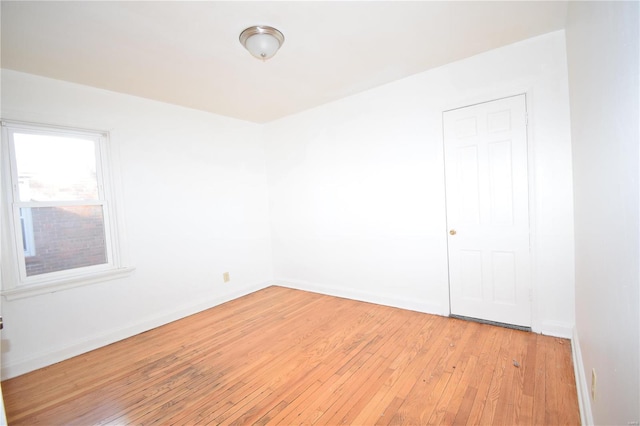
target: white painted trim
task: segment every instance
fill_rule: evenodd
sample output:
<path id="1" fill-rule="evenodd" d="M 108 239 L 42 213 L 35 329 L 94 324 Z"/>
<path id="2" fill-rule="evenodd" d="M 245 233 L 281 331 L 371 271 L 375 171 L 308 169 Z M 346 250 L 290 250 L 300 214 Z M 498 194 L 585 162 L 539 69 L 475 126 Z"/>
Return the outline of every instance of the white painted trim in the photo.
<path id="1" fill-rule="evenodd" d="M 532 328 L 533 331 L 542 334 L 557 337 L 568 339 L 572 339 L 573 334 L 574 326 L 573 324 L 563 322 L 555 321 L 541 321 L 539 329 L 535 328 Z"/>
<path id="2" fill-rule="evenodd" d="M 532 331 L 540 333 L 542 328 L 538 311 L 539 307 L 538 265 L 537 200 L 538 197 L 536 183 L 536 149 L 537 141 L 534 134 L 535 116 L 536 112 L 534 98 L 535 94 L 532 87 L 528 87 L 524 93 L 525 95 L 526 118 L 528 182 L 529 220 L 529 251 L 530 269 L 529 273 L 530 283 L 530 295 L 531 325 Z"/>
<path id="3" fill-rule="evenodd" d="M 127 277 L 135 271 L 135 267 L 124 267 L 116 269 L 110 269 L 102 271 L 76 275 L 50 280 L 43 284 L 18 287 L 6 290 L 0 291 L 0 295 L 4 296 L 8 301 L 31 297 L 49 293 L 52 293 L 73 288 L 107 281 Z"/>
<path id="4" fill-rule="evenodd" d="M 590 399 L 589 385 L 586 378 L 585 373 L 577 329 L 574 326 L 571 341 L 574 370 L 581 422 L 582 425 L 590 426 L 595 424 L 594 423 Z"/>
<path id="5" fill-rule="evenodd" d="M 523 289 L 528 292 L 528 303 L 523 303 L 529 310 L 528 315 L 522 311 L 517 312 L 518 320 L 513 315 L 509 315 L 516 325 L 534 328 L 534 301 L 537 293 L 533 290 L 537 288 L 535 279 L 536 261 L 535 252 L 533 244 L 535 240 L 535 210 L 534 187 L 535 177 L 532 172 L 535 170 L 532 138 L 533 123 L 529 118 L 532 107 L 531 96 L 532 89 L 528 88 L 510 95 L 504 95 L 510 91 L 504 92 L 502 96 L 488 97 L 483 100 L 476 98 L 475 102 L 441 111 L 441 134 L 444 170 L 445 192 L 445 210 L 447 229 L 450 228 L 449 202 L 447 196 L 447 192 L 450 188 L 447 184 L 447 141 L 445 137 L 445 114 L 468 108 L 473 108 L 487 104 L 512 100 L 516 102 L 516 98 L 522 98 L 522 105 L 518 99 L 518 104 L 524 106 L 524 130 L 527 173 L 526 172 L 527 204 L 526 210 L 528 222 L 527 229 L 529 235 L 528 248 L 528 272 L 520 275 L 529 281 L 522 284 Z M 450 253 L 449 238 L 447 238 L 447 258 L 448 278 L 449 312 L 451 312 L 452 298 L 451 259 Z M 482 316 L 476 316 L 480 319 L 489 319 Z M 510 323 L 512 322 L 499 320 L 499 322 Z"/>
<path id="6" fill-rule="evenodd" d="M 143 319 L 135 324 L 96 335 L 71 345 L 52 348 L 48 350 L 9 364 L 3 363 L 1 373 L 2 380 L 9 379 L 90 351 L 133 336 L 199 312 L 262 289 L 272 284 L 268 282 L 262 282 L 235 288 L 224 294 L 196 304 L 183 306 L 156 316 Z"/>
<path id="7" fill-rule="evenodd" d="M 531 80 L 523 83 L 511 84 L 499 88 L 491 87 L 471 96 L 465 95 L 456 99 L 451 99 L 440 107 L 442 112 L 446 111 L 521 95 L 525 95 L 527 149 L 529 220 L 529 234 L 530 238 L 529 245 L 530 270 L 529 275 L 530 283 L 530 307 L 531 311 L 530 326 L 534 332 L 567 338 L 571 338 L 571 328 L 561 327 L 562 334 L 558 335 L 554 326 L 548 327 L 540 323 L 538 309 L 537 252 L 537 205 L 535 149 L 536 141 L 534 132 L 535 116 L 534 89 L 535 81 Z M 440 136 L 444 144 L 444 133 Z M 448 285 L 450 293 L 450 280 Z"/>
<path id="8" fill-rule="evenodd" d="M 328 286 L 320 284 L 297 280 L 275 280 L 272 284 L 290 288 L 360 301 L 394 307 L 443 316 L 449 316 L 448 306 L 441 306 L 435 303 L 413 299 L 400 298 L 396 296 Z M 572 339 L 574 326 L 568 323 L 553 321 L 546 321 L 541 323 L 539 329 L 532 329 L 533 332 L 545 335 L 568 339 Z"/>
<path id="9" fill-rule="evenodd" d="M 0 292 L 8 300 L 34 296 L 123 277 L 131 273 L 135 268 L 130 264 L 126 244 L 126 235 L 119 193 L 115 191 L 114 185 L 122 186 L 119 177 L 119 164 L 111 164 L 118 153 L 117 148 L 111 141 L 107 131 L 70 128 L 47 124 L 40 124 L 0 119 L 2 130 L 3 184 L 0 190 L 6 203 L 4 212 L 5 217 L 1 225 L 7 235 L 12 235 L 11 242 L 3 240 L 4 250 L 10 256 L 3 256 L 1 264 L 5 276 L 4 285 Z M 86 205 L 102 206 L 107 263 L 51 272 L 32 276 L 27 275 L 24 257 L 18 209 L 23 207 L 79 206 Z M 95 200 L 60 201 L 46 202 L 20 202 L 18 191 L 18 181 L 13 134 L 20 130 L 30 134 L 49 135 L 67 135 L 93 141 L 95 149 L 96 171 L 96 179 L 99 197 Z"/>
<path id="10" fill-rule="evenodd" d="M 320 284 L 294 280 L 276 280 L 273 284 L 285 287 L 322 294 L 354 300 L 394 307 L 425 313 L 443 316 L 449 316 L 448 306 L 441 306 L 437 304 L 413 299 L 400 298 L 396 296 L 385 294 L 368 292 L 357 290 L 334 287 Z"/>

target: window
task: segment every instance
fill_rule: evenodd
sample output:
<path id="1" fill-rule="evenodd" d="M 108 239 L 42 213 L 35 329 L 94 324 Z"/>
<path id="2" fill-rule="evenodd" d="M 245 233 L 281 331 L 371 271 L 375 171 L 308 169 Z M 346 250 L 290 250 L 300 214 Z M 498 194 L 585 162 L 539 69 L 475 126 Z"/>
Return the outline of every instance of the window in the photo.
<path id="1" fill-rule="evenodd" d="M 122 267 L 118 246 L 119 234 L 116 229 L 114 202 L 110 183 L 107 145 L 108 139 L 104 133 L 7 122 L 3 122 L 3 176 L 6 205 L 3 212 L 4 221 L 3 225 L 4 239 L 12 239 L 11 244 L 4 244 L 11 256 L 3 256 L 3 292 L 5 296 L 38 294 L 68 286 L 94 282 L 131 269 Z M 10 276 L 5 278 L 5 270 Z"/>

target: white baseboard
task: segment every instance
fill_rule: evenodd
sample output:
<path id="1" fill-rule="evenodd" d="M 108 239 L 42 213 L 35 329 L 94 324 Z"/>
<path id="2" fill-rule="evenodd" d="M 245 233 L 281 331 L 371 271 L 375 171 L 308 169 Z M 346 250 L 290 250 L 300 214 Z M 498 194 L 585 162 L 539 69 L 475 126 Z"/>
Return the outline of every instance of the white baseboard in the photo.
<path id="1" fill-rule="evenodd" d="M 571 339 L 573 360 L 574 370 L 581 421 L 582 425 L 590 426 L 594 424 L 590 400 L 589 386 L 586 377 L 580 346 L 577 329 L 574 327 Z"/>
<path id="2" fill-rule="evenodd" d="M 392 295 L 369 292 L 347 288 L 341 288 L 303 281 L 282 279 L 274 281 L 273 284 L 285 287 L 324 294 L 339 297 L 395 307 L 420 312 L 444 316 L 449 316 L 449 311 L 448 306 L 444 306 L 431 302 L 421 300 L 399 297 Z M 572 324 L 558 321 L 544 321 L 533 327 L 533 332 L 551 336 L 572 339 L 573 335 L 574 325 Z"/>
<path id="3" fill-rule="evenodd" d="M 73 344 L 51 349 L 12 363 L 3 363 L 1 371 L 2 380 L 18 376 L 33 371 L 110 344 L 166 324 L 213 307 L 269 286 L 269 282 L 248 285 L 234 288 L 226 293 L 205 301 L 189 305 L 184 305 L 173 310 L 153 317 L 142 319 L 136 324 L 94 335 L 87 339 Z"/>
<path id="4" fill-rule="evenodd" d="M 572 339 L 574 334 L 574 328 L 573 324 L 555 321 L 544 321 L 540 323 L 540 330 L 533 329 L 534 332 L 538 332 L 545 335 L 563 338 Z"/>
<path id="5" fill-rule="evenodd" d="M 285 287 L 307 291 L 359 301 L 394 307 L 425 313 L 445 316 L 449 315 L 448 309 L 437 304 L 414 299 L 404 298 L 383 294 L 351 289 L 333 287 L 320 284 L 294 280 L 276 280 L 273 284 Z"/>

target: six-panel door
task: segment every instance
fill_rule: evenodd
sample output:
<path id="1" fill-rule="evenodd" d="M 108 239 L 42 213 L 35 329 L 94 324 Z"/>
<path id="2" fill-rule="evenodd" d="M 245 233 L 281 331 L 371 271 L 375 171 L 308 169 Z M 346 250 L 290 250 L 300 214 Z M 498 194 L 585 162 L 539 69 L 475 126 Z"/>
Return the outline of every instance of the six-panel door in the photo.
<path id="1" fill-rule="evenodd" d="M 448 236 L 451 314 L 523 326 L 531 326 L 529 223 L 528 198 L 528 166 L 525 94 L 448 111 L 443 114 Z"/>

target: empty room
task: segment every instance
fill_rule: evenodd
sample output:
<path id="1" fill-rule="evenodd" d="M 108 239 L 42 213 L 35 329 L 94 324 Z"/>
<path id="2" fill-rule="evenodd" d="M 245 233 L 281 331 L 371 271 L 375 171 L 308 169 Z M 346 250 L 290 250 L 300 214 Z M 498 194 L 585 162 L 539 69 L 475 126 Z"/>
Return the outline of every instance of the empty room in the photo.
<path id="1" fill-rule="evenodd" d="M 0 116 L 2 127 L 0 198 L 2 422 L 13 425 L 168 424 L 351 424 L 546 424 L 640 425 L 640 3 L 584 1 L 227 1 L 1 1 Z"/>

